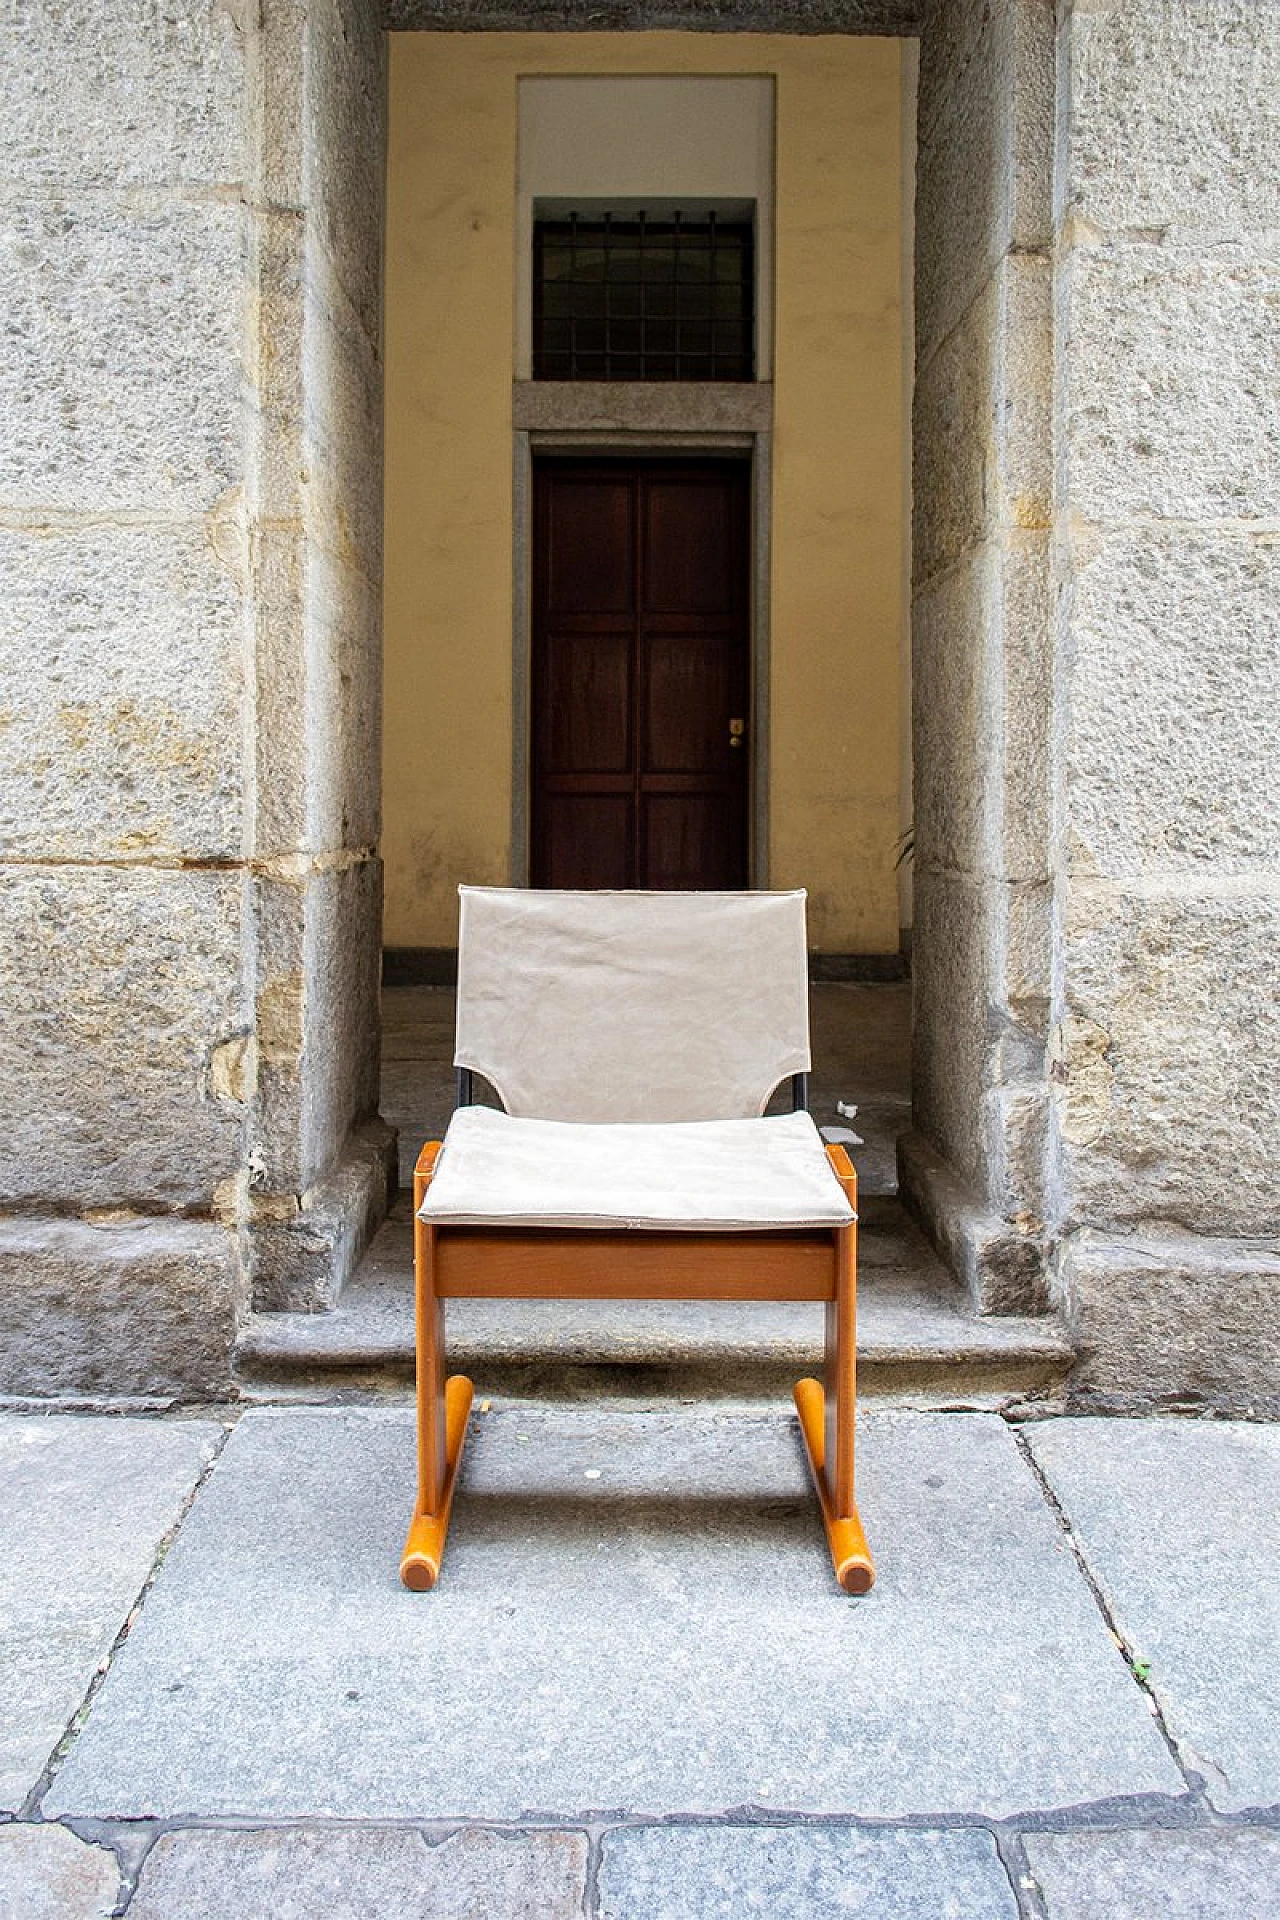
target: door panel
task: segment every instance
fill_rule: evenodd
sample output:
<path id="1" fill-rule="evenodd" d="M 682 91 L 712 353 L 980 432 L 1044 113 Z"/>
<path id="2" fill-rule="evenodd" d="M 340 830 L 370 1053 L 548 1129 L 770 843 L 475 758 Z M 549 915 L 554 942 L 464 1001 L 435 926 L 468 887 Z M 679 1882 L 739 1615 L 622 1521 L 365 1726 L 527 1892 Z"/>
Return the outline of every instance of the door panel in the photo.
<path id="1" fill-rule="evenodd" d="M 734 501 L 721 480 L 676 477 L 655 480 L 644 489 L 643 529 L 645 552 L 642 605 L 649 613 L 718 613 L 732 616 L 737 596 L 734 566 L 739 557 L 730 518 Z"/>
<path id="2" fill-rule="evenodd" d="M 631 612 L 633 579 L 632 534 L 633 505 L 630 488 L 624 480 L 583 482 L 564 478 L 550 491 L 545 505 L 550 517 L 545 594 L 546 610 L 551 614 Z"/>
<path id="3" fill-rule="evenodd" d="M 646 888 L 697 890 L 706 884 L 701 875 L 723 870 L 731 863 L 731 822 L 727 796 L 696 794 L 649 794 L 642 799 L 642 821 Z"/>
<path id="4" fill-rule="evenodd" d="M 652 772 L 713 772 L 722 779 L 732 773 L 728 757 L 736 750 L 728 746 L 730 735 L 725 716 L 732 715 L 732 695 L 737 676 L 736 646 L 732 636 L 686 634 L 651 634 L 646 651 L 643 697 L 643 748 Z"/>
<path id="5" fill-rule="evenodd" d="M 546 638 L 546 769 L 548 773 L 600 772 L 627 773 L 632 763 L 629 687 L 632 652 L 628 633 L 568 633 L 552 632 Z"/>
<path id="6" fill-rule="evenodd" d="M 748 711 L 747 474 L 742 462 L 547 460 L 535 466 L 534 506 L 531 839 L 532 884 L 581 887 L 728 888 L 746 886 L 749 743 L 740 729 L 735 747 L 729 721 L 744 722 Z"/>
<path id="7" fill-rule="evenodd" d="M 628 888 L 632 869 L 631 797 L 629 793 L 617 796 L 552 794 L 547 801 L 546 834 L 550 864 L 535 884 L 559 888 Z"/>

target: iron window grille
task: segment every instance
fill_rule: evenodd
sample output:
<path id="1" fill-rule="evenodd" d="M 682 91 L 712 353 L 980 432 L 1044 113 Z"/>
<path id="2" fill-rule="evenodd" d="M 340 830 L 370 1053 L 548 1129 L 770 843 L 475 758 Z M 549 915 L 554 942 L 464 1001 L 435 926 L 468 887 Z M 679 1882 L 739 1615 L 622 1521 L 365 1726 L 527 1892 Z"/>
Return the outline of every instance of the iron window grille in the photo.
<path id="1" fill-rule="evenodd" d="M 719 218 L 713 213 L 692 217 L 648 218 L 642 213 L 536 220 L 534 230 L 533 322 L 533 376 L 540 380 L 597 381 L 751 381 L 754 377 L 754 237 L 751 222 Z"/>

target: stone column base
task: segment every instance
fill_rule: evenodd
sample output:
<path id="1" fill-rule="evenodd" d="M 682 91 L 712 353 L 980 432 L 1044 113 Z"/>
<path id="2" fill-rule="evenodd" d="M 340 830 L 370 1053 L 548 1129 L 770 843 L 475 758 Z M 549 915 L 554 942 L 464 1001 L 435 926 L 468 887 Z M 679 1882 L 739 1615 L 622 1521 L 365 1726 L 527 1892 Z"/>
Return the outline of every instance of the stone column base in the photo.
<path id="1" fill-rule="evenodd" d="M 265 1218 L 260 1214 L 248 1226 L 253 1308 L 257 1311 L 320 1311 L 334 1306 L 370 1239 L 385 1216 L 397 1183 L 396 1132 L 378 1118 L 353 1130 L 341 1159 L 326 1180 L 307 1192 L 285 1217 Z"/>
<path id="2" fill-rule="evenodd" d="M 233 1394 L 230 1359 L 242 1289 L 239 1241 L 234 1228 L 177 1217 L 122 1216 L 114 1225 L 59 1218 L 11 1217 L 0 1222 L 0 1396 L 115 1405 L 223 1398 Z"/>
<path id="3" fill-rule="evenodd" d="M 1050 1311 L 1043 1241 L 1019 1230 L 1008 1220 L 988 1210 L 950 1165 L 919 1133 L 909 1131 L 898 1139 L 899 1190 L 905 1205 L 919 1220 L 943 1259 L 964 1285 L 978 1313 L 1032 1315 Z"/>
<path id="4" fill-rule="evenodd" d="M 1061 1303 L 1079 1355 L 1067 1389 L 1080 1410 L 1111 1411 L 1204 1410 L 1270 1419 L 1280 1418 L 1280 1242 L 1206 1238 L 1188 1232 L 1162 1228 L 1112 1236 L 1086 1228 L 1068 1236 L 1057 1257 Z"/>

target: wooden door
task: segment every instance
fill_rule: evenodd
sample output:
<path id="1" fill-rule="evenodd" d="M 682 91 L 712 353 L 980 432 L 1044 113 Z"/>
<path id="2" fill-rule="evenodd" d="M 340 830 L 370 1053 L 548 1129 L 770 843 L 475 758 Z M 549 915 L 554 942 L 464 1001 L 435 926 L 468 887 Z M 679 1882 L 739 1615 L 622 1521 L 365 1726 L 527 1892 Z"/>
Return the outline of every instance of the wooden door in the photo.
<path id="1" fill-rule="evenodd" d="M 534 467 L 531 879 L 533 885 L 578 888 L 712 889 L 745 887 L 748 882 L 748 488 L 744 463 L 644 460 L 586 462 L 548 459 Z"/>

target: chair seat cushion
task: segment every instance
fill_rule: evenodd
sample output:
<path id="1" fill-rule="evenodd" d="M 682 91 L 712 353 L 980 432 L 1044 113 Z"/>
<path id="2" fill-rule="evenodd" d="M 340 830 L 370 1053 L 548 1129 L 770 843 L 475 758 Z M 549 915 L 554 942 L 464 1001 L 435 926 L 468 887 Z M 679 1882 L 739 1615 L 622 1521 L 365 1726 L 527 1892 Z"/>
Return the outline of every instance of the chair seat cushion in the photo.
<path id="1" fill-rule="evenodd" d="M 476 1106 L 461 1108 L 452 1119 L 420 1215 L 439 1224 L 724 1231 L 837 1226 L 855 1217 L 828 1160 L 822 1140 L 808 1113 L 729 1120 L 656 1124 L 571 1123 L 512 1117 L 496 1109 Z"/>

